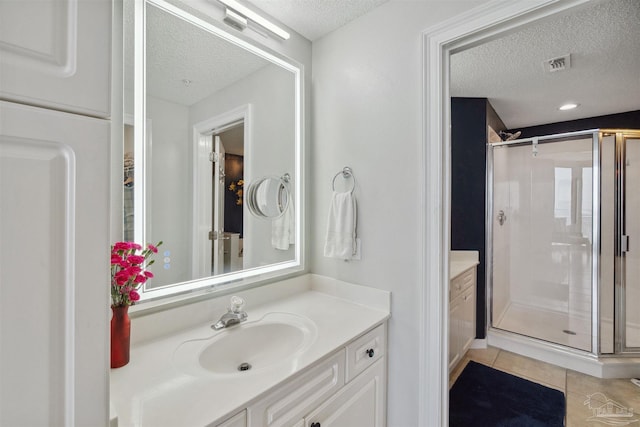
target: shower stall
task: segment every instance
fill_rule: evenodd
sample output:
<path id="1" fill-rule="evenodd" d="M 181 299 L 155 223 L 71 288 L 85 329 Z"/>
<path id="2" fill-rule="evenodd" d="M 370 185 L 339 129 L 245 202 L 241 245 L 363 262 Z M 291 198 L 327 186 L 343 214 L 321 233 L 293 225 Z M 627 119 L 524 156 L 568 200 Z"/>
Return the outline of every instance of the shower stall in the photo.
<path id="1" fill-rule="evenodd" d="M 498 335 L 502 340 L 517 337 L 521 343 L 529 341 L 539 346 L 560 349 L 563 353 L 601 360 L 606 356 L 640 356 L 640 131 L 596 129 L 492 144 L 488 146 L 487 260 L 489 340 Z"/>

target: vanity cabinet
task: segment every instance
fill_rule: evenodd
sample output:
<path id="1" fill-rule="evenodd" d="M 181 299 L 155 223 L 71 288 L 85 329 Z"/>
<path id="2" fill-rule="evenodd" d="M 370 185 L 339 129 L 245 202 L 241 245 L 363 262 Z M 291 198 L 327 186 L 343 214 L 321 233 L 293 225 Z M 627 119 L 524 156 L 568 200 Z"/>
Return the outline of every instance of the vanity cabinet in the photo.
<path id="1" fill-rule="evenodd" d="M 473 266 L 455 277 L 451 280 L 450 289 L 449 328 L 449 371 L 451 371 L 463 357 L 466 352 L 475 338 L 475 330 L 476 288 L 476 266 Z"/>
<path id="2" fill-rule="evenodd" d="M 96 117 L 110 117 L 111 22 L 112 4 L 106 0 L 90 1 L 18 1 L 0 2 L 0 28 L 0 98 L 14 102 Z"/>
<path id="3" fill-rule="evenodd" d="M 2 329 L 0 376 L 3 390 L 0 425 L 102 425 L 108 418 L 107 373 L 108 365 L 108 327 L 105 312 L 108 302 L 105 287 L 85 285 L 108 275 L 108 248 L 109 206 L 109 123 L 103 120 L 14 103 L 0 101 L 0 200 L 2 248 L 0 259 L 0 281 L 1 285 L 0 311 L 3 322 L 16 324 Z"/>
<path id="4" fill-rule="evenodd" d="M 0 1 L 0 202 L 2 247 L 0 251 L 0 321 L 3 325 L 0 349 L 2 391 L 0 421 L 1 425 L 43 425 L 88 426 L 105 425 L 109 418 L 108 395 L 108 316 L 109 298 L 104 280 L 109 273 L 109 266 L 103 261 L 109 258 L 109 193 L 112 6 L 112 1 L 50 1 Z"/>
<path id="5" fill-rule="evenodd" d="M 357 338 L 316 365 L 276 388 L 265 397 L 247 408 L 247 426 L 252 427 L 355 427 L 359 426 L 376 427 L 384 427 L 386 419 L 386 324 L 383 324 Z"/>
<path id="6" fill-rule="evenodd" d="M 243 409 L 243 411 L 233 416 L 225 421 L 221 423 L 216 425 L 216 427 L 247 427 L 247 411 Z"/>
<path id="7" fill-rule="evenodd" d="M 385 360 L 379 360 L 319 407 L 307 415 L 301 423 L 295 424 L 304 427 L 348 427 L 352 426 L 381 427 L 385 425 L 385 401 L 384 397 L 385 389 Z"/>

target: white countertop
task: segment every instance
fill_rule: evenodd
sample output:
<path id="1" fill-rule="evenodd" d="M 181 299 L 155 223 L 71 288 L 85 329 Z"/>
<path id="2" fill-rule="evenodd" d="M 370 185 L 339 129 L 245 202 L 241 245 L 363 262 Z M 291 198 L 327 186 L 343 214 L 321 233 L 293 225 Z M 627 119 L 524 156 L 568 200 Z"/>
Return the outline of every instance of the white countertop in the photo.
<path id="1" fill-rule="evenodd" d="M 459 275 L 470 268 L 479 264 L 479 255 L 478 251 L 450 251 L 450 280 L 452 280 Z"/>
<path id="2" fill-rule="evenodd" d="M 370 307 L 314 290 L 308 290 L 274 302 L 252 308 L 248 302 L 245 308 L 251 321 L 272 312 L 286 312 L 304 316 L 314 322 L 317 329 L 317 337 L 306 351 L 292 359 L 268 370 L 249 371 L 232 375 L 202 375 L 188 374 L 174 364 L 172 357 L 175 349 L 183 342 L 192 339 L 205 338 L 221 332 L 210 329 L 211 321 L 197 327 L 135 346 L 131 350 L 131 362 L 122 368 L 111 370 L 111 402 L 116 411 L 119 427 L 134 426 L 204 426 L 216 421 L 220 421 L 240 410 L 275 386 L 301 370 L 313 364 L 358 336 L 389 318 L 389 311 Z"/>

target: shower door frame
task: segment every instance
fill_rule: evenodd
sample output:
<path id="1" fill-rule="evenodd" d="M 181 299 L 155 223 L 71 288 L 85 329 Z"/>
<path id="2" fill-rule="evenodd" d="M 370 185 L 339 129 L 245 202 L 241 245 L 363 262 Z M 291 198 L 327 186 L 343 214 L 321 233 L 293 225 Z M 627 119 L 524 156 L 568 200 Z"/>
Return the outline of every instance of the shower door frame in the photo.
<path id="1" fill-rule="evenodd" d="M 640 139 L 640 130 L 624 129 L 600 129 L 600 138 L 611 135 L 615 135 L 615 169 L 616 173 L 615 186 L 615 226 L 614 265 L 614 352 L 614 356 L 633 356 L 637 357 L 640 352 L 640 347 L 627 347 L 626 289 L 627 290 L 626 250 L 622 250 L 626 233 L 626 159 L 627 138 Z"/>
<path id="2" fill-rule="evenodd" d="M 486 242 L 485 253 L 487 290 L 486 295 L 486 307 L 487 331 L 497 331 L 522 336 L 528 339 L 543 342 L 548 345 L 555 346 L 577 354 L 585 355 L 598 356 L 600 339 L 599 340 L 600 262 L 600 211 L 601 207 L 600 198 L 600 129 L 585 130 L 534 137 L 496 143 L 487 143 L 486 162 L 487 167 L 486 184 L 485 216 Z M 548 140 L 560 140 L 573 139 L 582 136 L 590 136 L 592 140 L 592 244 L 591 287 L 592 291 L 591 302 L 591 351 L 587 351 L 557 343 L 493 327 L 493 222 L 494 216 L 493 201 L 494 197 L 493 186 L 494 169 L 493 164 L 493 151 L 495 147 L 513 145 L 533 146 L 539 143 L 554 143 Z"/>

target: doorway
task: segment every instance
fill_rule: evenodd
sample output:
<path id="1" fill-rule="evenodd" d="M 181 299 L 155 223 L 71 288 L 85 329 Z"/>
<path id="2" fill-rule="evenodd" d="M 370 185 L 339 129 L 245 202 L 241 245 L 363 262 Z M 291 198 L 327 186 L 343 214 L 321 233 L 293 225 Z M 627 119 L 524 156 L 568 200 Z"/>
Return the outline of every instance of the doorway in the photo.
<path id="1" fill-rule="evenodd" d="M 243 247 L 246 228 L 246 217 L 244 213 L 244 181 L 249 177 L 244 174 L 250 167 L 245 153 L 250 151 L 250 105 L 243 106 L 195 124 L 193 128 L 193 141 L 194 219 L 192 239 L 193 243 L 192 269 L 194 277 L 207 277 L 230 273 L 244 269 L 245 263 Z"/>
<path id="2" fill-rule="evenodd" d="M 211 275 L 215 275 L 237 271 L 242 269 L 243 241 L 244 147 L 244 120 L 239 120 L 224 125 L 211 135 L 212 141 L 212 192 L 211 196 L 212 206 L 211 230 L 209 236 L 212 246 Z"/>
<path id="3" fill-rule="evenodd" d="M 449 55 L 457 50 L 461 50 L 528 24 L 544 17 L 559 13 L 588 2 L 588 0 L 574 0 L 562 2 L 551 0 L 516 2 L 490 2 L 474 10 L 472 14 L 462 14 L 423 32 L 424 89 L 423 108 L 424 113 L 422 151 L 422 179 L 424 184 L 421 196 L 425 207 L 422 219 L 421 245 L 424 262 L 421 273 L 422 278 L 420 347 L 422 355 L 420 364 L 419 401 L 429 403 L 420 406 L 418 417 L 419 425 L 448 425 L 448 317 L 450 225 L 450 158 L 451 148 L 450 123 Z"/>

